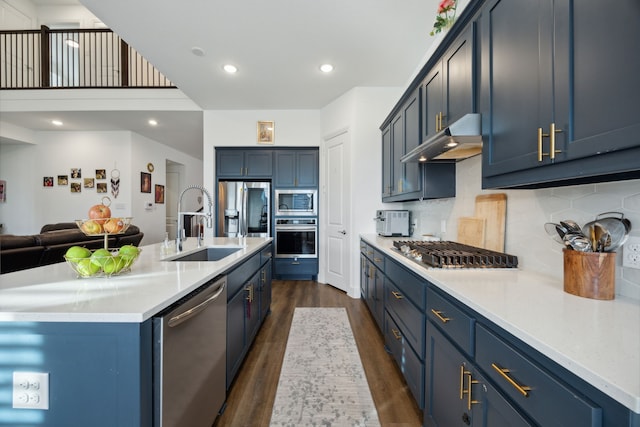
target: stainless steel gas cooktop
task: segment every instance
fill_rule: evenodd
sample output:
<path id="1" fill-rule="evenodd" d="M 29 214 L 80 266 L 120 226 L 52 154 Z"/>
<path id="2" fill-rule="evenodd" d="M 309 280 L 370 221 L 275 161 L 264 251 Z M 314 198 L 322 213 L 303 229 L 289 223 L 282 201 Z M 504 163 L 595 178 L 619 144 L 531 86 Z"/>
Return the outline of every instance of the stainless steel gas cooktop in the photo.
<path id="1" fill-rule="evenodd" d="M 415 261 L 434 268 L 517 268 L 518 260 L 516 256 L 449 241 L 393 241 L 394 248 Z"/>

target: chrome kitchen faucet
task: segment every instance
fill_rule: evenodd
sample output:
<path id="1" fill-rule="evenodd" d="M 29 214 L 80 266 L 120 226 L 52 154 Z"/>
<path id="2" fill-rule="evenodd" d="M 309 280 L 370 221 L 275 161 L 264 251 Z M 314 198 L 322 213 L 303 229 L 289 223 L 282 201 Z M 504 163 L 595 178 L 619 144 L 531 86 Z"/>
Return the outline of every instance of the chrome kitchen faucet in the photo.
<path id="1" fill-rule="evenodd" d="M 182 243 L 186 238 L 184 235 L 183 224 L 183 215 L 189 215 L 200 216 L 206 218 L 206 224 L 207 228 L 212 228 L 213 220 L 213 216 L 212 212 L 213 206 L 211 195 L 209 193 L 203 186 L 197 185 L 193 185 L 184 189 L 180 195 L 178 203 L 178 210 L 177 214 L 178 218 L 178 224 L 176 242 L 176 248 L 178 252 L 182 252 Z M 187 191 L 194 189 L 200 190 L 206 197 L 208 201 L 208 213 L 198 212 L 182 212 L 181 210 L 182 198 Z M 201 247 L 202 237 L 200 227 L 198 227 L 198 247 Z"/>

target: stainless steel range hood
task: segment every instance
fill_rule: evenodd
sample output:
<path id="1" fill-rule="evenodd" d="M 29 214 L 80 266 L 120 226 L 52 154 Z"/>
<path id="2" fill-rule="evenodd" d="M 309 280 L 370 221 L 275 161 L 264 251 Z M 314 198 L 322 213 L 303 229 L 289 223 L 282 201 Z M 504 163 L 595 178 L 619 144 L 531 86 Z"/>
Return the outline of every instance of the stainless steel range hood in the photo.
<path id="1" fill-rule="evenodd" d="M 474 113 L 465 115 L 457 121 L 424 142 L 401 158 L 401 162 L 427 162 L 437 160 L 459 160 L 468 158 L 481 153 L 482 149 L 481 114 Z"/>

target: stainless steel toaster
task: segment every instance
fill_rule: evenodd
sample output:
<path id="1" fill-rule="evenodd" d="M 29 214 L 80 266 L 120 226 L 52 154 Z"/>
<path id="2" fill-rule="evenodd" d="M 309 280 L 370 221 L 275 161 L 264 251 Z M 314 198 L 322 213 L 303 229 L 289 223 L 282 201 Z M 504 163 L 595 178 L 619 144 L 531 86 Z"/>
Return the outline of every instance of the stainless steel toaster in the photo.
<path id="1" fill-rule="evenodd" d="M 376 223 L 376 233 L 381 236 L 410 236 L 410 214 L 408 210 L 377 210 L 375 219 Z"/>

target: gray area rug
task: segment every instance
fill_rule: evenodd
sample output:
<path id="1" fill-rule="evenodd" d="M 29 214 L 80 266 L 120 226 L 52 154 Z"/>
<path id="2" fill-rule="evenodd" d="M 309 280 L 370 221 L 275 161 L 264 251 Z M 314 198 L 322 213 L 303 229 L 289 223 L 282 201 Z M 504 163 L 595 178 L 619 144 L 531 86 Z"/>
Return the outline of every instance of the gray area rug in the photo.
<path id="1" fill-rule="evenodd" d="M 380 426 L 375 406 L 373 402 L 345 308 L 303 308 L 299 307 L 295 310 L 289 335 L 271 419 L 270 426 Z"/>

